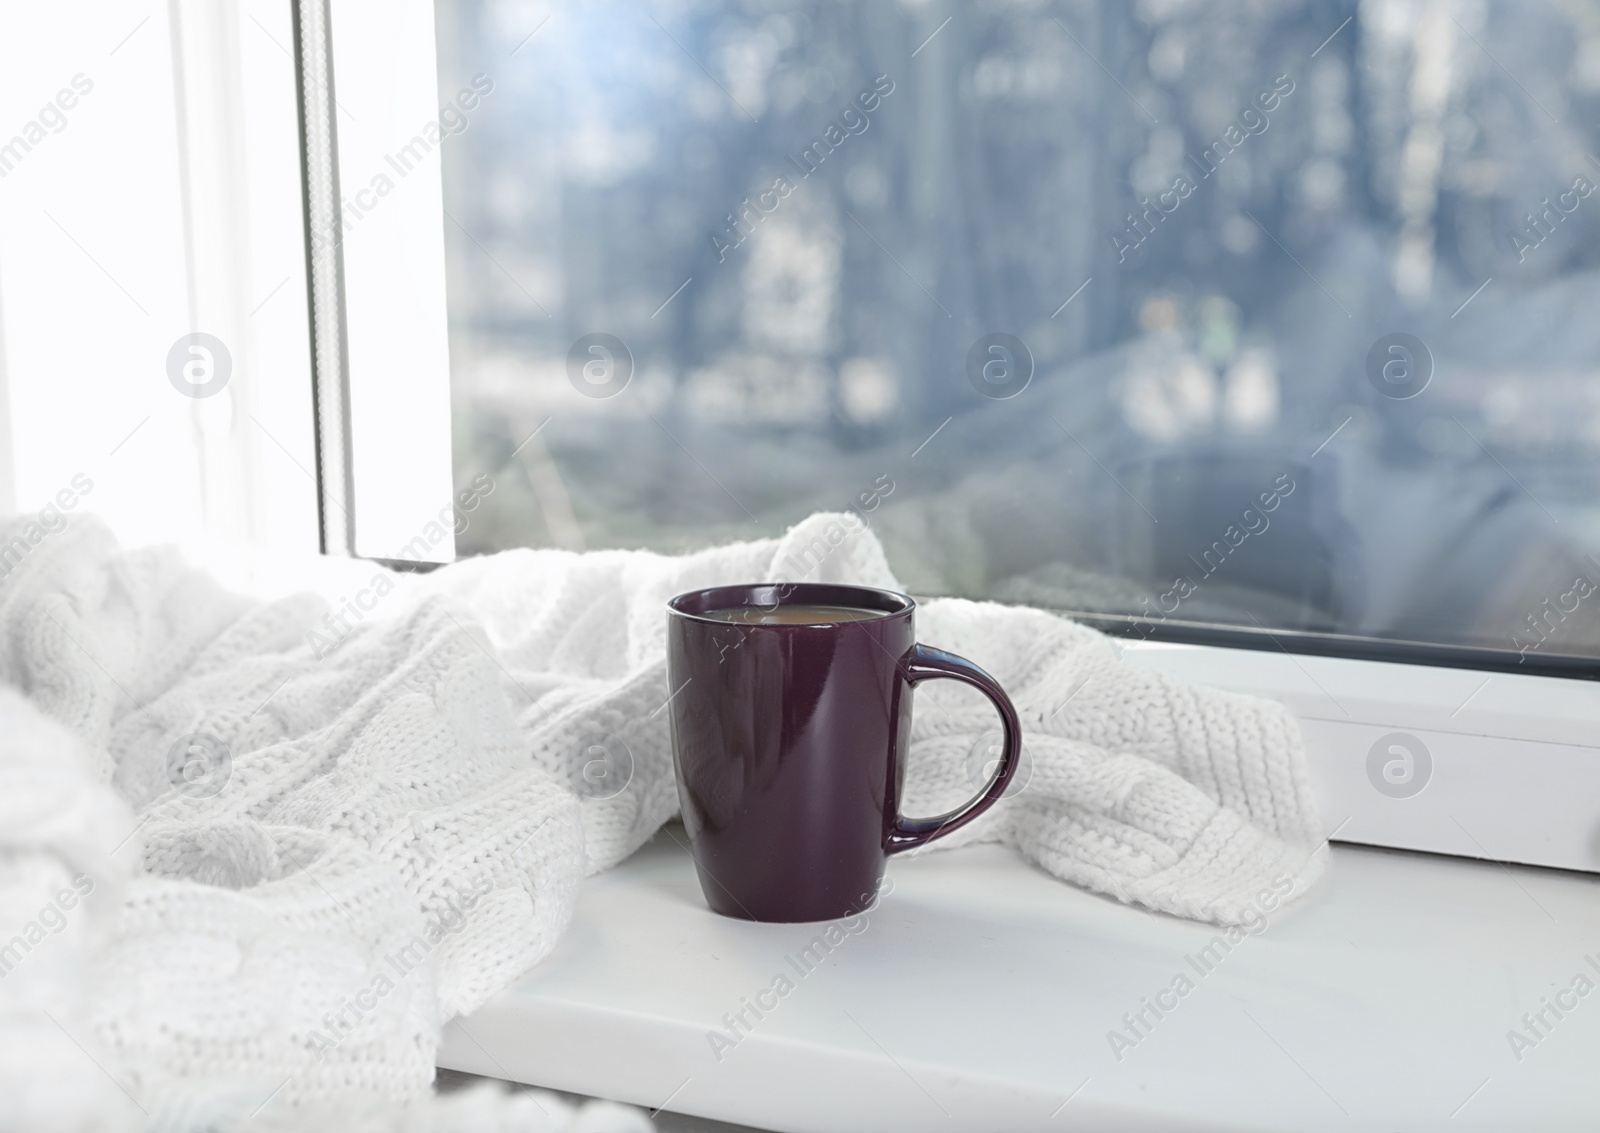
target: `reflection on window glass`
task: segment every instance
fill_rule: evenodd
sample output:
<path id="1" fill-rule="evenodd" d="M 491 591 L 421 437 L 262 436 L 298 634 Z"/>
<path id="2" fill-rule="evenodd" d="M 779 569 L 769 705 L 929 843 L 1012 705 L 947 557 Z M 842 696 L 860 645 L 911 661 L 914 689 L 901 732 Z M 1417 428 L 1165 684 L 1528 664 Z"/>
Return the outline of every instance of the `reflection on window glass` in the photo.
<path id="1" fill-rule="evenodd" d="M 814 510 L 853 511 L 880 536 L 908 588 L 1138 617 L 1139 633 L 1184 621 L 1449 643 L 1541 656 L 1600 653 L 1599 380 L 1600 7 L 1552 0 L 1380 0 L 1262 5 L 1244 0 L 976 0 L 633 0 L 552 6 L 481 0 L 439 6 L 442 96 L 492 83 L 444 140 L 456 476 L 492 482 L 459 541 L 466 554 L 514 546 L 683 548 L 775 534 Z"/>

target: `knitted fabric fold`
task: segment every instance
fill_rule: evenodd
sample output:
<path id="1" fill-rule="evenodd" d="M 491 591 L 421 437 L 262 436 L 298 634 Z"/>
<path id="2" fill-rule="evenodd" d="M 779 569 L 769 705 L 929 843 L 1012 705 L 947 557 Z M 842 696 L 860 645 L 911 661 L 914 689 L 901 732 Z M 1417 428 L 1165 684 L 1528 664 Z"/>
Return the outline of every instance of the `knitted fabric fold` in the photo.
<path id="1" fill-rule="evenodd" d="M 922 601 L 916 614 L 918 640 L 968 657 L 997 677 L 1019 710 L 1028 758 L 1007 798 L 979 820 L 926 848 L 930 852 L 980 840 L 1001 840 L 1060 878 L 1151 909 L 1224 925 L 1249 921 L 1262 890 L 1275 888 L 1278 901 L 1303 892 L 1319 877 L 1324 857 L 1298 724 L 1284 707 L 1262 699 L 1195 687 L 1121 663 L 1112 639 L 1045 611 L 955 599 Z M 875 536 L 855 516 L 818 514 L 778 539 L 721 547 L 678 558 L 635 552 L 510 551 L 457 564 L 426 578 L 422 591 L 449 596 L 481 624 L 503 665 L 501 680 L 537 764 L 581 788 L 585 736 L 611 739 L 613 758 L 625 751 L 631 779 L 624 791 L 580 791 L 589 872 L 607 869 L 641 846 L 677 808 L 666 712 L 664 602 L 683 590 L 748 581 L 841 582 L 900 589 Z M 942 814 L 974 795 L 983 783 L 985 740 L 998 738 L 998 723 L 987 701 L 956 683 L 934 681 L 919 686 L 903 807 L 912 814 Z"/>
<path id="2" fill-rule="evenodd" d="M 417 576 L 381 575 L 383 596 L 353 619 L 308 594 L 265 603 L 230 595 L 167 549 L 123 552 L 100 523 L 82 517 L 36 546 L 0 583 L 0 684 L 0 760 L 0 942 L 80 876 L 96 890 L 57 938 L 48 934 L 0 990 L 0 1092 L 18 1077 L 39 1107 L 53 1104 L 37 1082 L 82 1074 L 81 1105 L 165 1114 L 175 1127 L 233 1124 L 267 1103 L 368 1116 L 428 1092 L 442 1023 L 474 1008 L 548 954 L 568 923 L 580 878 L 621 862 L 678 811 L 668 728 L 664 602 L 685 589 L 747 581 L 839 581 L 900 589 L 877 540 L 855 516 L 816 515 L 777 538 L 671 557 L 639 552 L 508 551 Z M 1247 922 L 1263 889 L 1297 896 L 1316 880 L 1324 861 L 1297 725 L 1284 708 L 1261 700 L 1186 686 L 1122 663 L 1110 639 L 1044 611 L 938 598 L 918 606 L 918 640 L 972 658 L 1006 686 L 1022 718 L 1027 756 L 1009 795 L 980 820 L 927 849 L 998 839 L 1059 878 L 1149 909 L 1222 924 Z M 951 681 L 919 687 L 903 807 L 910 814 L 939 814 L 977 793 L 998 724 L 988 703 Z M 565 1128 L 568 1118 L 541 1104 L 537 1124 L 517 1124 L 526 1100 L 478 1096 L 449 1104 L 505 1128 Z M 624 1110 L 585 1111 L 583 1128 L 635 1128 Z M 64 1035 L 105 1061 L 106 1074 L 62 1046 Z"/>

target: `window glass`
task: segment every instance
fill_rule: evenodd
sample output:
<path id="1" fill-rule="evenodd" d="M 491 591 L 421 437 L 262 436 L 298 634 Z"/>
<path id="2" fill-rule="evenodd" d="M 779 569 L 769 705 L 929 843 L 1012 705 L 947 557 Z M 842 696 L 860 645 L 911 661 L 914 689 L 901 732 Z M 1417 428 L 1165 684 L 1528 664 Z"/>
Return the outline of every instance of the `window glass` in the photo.
<path id="1" fill-rule="evenodd" d="M 517 546 L 682 548 L 775 534 L 814 510 L 851 511 L 880 536 L 908 588 L 1136 617 L 1141 634 L 1189 622 L 1442 643 L 1540 656 L 1600 653 L 1597 486 L 1600 8 L 1552 1 L 1367 0 L 1358 4 L 1143 0 L 1136 3 L 738 0 L 659 4 L 605 0 L 556 8 L 488 0 L 438 6 L 443 132 L 456 478 L 474 502 L 459 541 L 463 554 Z"/>

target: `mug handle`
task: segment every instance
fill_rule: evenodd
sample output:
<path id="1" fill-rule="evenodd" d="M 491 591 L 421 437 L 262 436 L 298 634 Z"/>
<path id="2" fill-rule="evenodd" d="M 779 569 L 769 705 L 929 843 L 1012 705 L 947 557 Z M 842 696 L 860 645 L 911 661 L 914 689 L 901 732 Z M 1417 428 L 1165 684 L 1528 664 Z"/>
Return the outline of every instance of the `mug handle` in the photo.
<path id="1" fill-rule="evenodd" d="M 1021 747 L 1021 728 L 1014 706 L 997 681 L 977 665 L 961 657 L 917 643 L 900 663 L 901 674 L 911 686 L 930 678 L 956 679 L 977 688 L 989 698 L 1000 716 L 1004 734 L 1003 749 L 994 774 L 985 788 L 976 798 L 948 813 L 931 818 L 913 819 L 897 814 L 895 823 L 886 840 L 885 852 L 891 854 L 917 847 L 958 829 L 979 816 L 997 801 L 1010 783 L 1019 762 Z"/>

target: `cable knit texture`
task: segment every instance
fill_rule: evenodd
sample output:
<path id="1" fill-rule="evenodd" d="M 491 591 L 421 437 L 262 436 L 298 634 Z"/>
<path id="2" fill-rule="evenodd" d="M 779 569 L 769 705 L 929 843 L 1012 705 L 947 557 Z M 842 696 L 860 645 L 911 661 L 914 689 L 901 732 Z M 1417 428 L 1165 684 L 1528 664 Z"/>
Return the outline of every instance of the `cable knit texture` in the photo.
<path id="1" fill-rule="evenodd" d="M 0 1116 L 0 1128 L 67 1127 L 95 1113 L 105 1128 L 144 1127 L 147 1112 L 174 1129 L 256 1127 L 583 1130 L 648 1128 L 636 1112 L 605 1105 L 575 1111 L 545 1094 L 428 1096 L 442 1022 L 476 1007 L 548 953 L 568 923 L 579 879 L 623 861 L 678 810 L 668 729 L 664 602 L 685 589 L 752 580 L 843 581 L 899 589 L 876 539 L 851 516 L 815 515 L 782 537 L 673 557 L 637 552 L 507 551 L 419 576 L 387 576 L 357 604 L 304 595 L 266 603 L 230 595 L 167 549 L 126 552 L 90 517 L 44 537 L 0 582 L 0 680 L 17 691 L 0 690 L 0 943 L 20 935 L 28 947 L 0 957 L 0 1092 L 20 1105 Z M 1023 719 L 1027 756 L 1014 791 L 984 817 L 929 849 L 999 839 L 1057 877 L 1150 909 L 1222 924 L 1246 921 L 1262 888 L 1306 890 L 1325 862 L 1295 721 L 1277 704 L 1183 685 L 1121 663 L 1111 640 L 1046 612 L 952 599 L 925 601 L 916 613 L 919 640 L 972 658 L 1007 687 Z M 920 686 L 904 805 L 910 814 L 942 813 L 976 793 L 995 716 L 982 699 L 949 681 Z M 610 778 L 591 778 L 597 750 Z M 23 531 L 0 522 L 0 545 Z"/>

